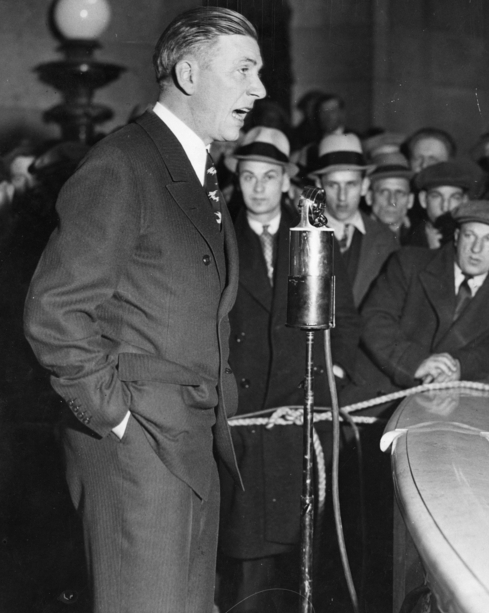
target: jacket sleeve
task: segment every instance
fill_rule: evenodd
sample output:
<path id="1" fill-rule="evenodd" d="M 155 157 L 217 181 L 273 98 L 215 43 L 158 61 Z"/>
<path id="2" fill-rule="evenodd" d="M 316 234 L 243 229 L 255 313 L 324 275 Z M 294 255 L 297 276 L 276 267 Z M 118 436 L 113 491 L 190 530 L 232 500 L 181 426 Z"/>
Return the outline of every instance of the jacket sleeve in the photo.
<path id="1" fill-rule="evenodd" d="M 392 255 L 384 270 L 379 276 L 367 298 L 362 310 L 363 329 L 362 338 L 363 346 L 375 364 L 397 385 L 401 387 L 410 387 L 416 384 L 414 374 L 420 363 L 431 354 L 424 346 L 409 339 L 403 331 L 401 322 L 410 285 L 414 280 L 416 269 L 412 268 L 401 250 Z"/>
<path id="2" fill-rule="evenodd" d="M 101 332 L 97 318 L 97 310 L 114 295 L 125 266 L 132 256 L 139 236 L 140 220 L 137 185 L 128 156 L 115 147 L 100 146 L 94 148 L 62 190 L 57 204 L 59 223 L 44 252 L 32 280 L 25 306 L 25 334 L 41 364 L 52 372 L 51 382 L 54 388 L 66 401 L 78 419 L 101 436 L 105 435 L 122 420 L 127 412 L 130 398 L 129 393 L 117 376 L 114 360 L 103 350 Z"/>
<path id="3" fill-rule="evenodd" d="M 335 326 L 331 333 L 331 345 L 333 361 L 345 370 L 350 379 L 354 379 L 356 356 L 361 330 L 361 320 L 354 303 L 352 290 L 345 264 L 335 238 L 334 243 L 334 262 L 336 283 Z"/>

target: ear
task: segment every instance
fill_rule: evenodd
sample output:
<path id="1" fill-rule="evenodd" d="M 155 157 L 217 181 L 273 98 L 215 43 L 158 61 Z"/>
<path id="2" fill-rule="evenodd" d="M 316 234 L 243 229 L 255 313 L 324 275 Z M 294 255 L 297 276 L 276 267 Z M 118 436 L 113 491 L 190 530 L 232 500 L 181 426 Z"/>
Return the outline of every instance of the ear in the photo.
<path id="1" fill-rule="evenodd" d="M 464 193 L 463 196 L 461 204 L 465 204 L 469 201 L 469 197 L 468 193 Z"/>
<path id="2" fill-rule="evenodd" d="M 364 177 L 362 181 L 361 195 L 365 197 L 368 192 L 370 184 L 370 180 L 368 177 Z"/>
<path id="3" fill-rule="evenodd" d="M 454 243 L 456 247 L 458 244 L 459 235 L 460 233 L 460 229 L 458 228 L 455 229 L 454 238 Z"/>
<path id="4" fill-rule="evenodd" d="M 15 190 L 15 188 L 13 184 L 9 182 L 10 183 L 7 183 L 6 191 L 9 202 L 12 202 L 14 196 Z"/>
<path id="5" fill-rule="evenodd" d="M 419 202 L 422 208 L 426 210 L 427 208 L 427 198 L 426 200 L 427 192 L 425 191 L 420 191 L 418 195 Z"/>
<path id="6" fill-rule="evenodd" d="M 179 87 L 189 96 L 195 93 L 198 74 L 198 67 L 197 62 L 188 57 L 178 62 L 175 66 L 175 79 Z"/>
<path id="7" fill-rule="evenodd" d="M 372 206 L 373 199 L 372 190 L 369 189 L 365 195 L 365 199 L 366 203 L 370 206 Z"/>
<path id="8" fill-rule="evenodd" d="M 324 189 L 321 179 L 316 175 L 314 177 L 314 181 L 317 188 Z"/>
<path id="9" fill-rule="evenodd" d="M 411 209 L 414 203 L 414 194 L 410 194 L 408 199 L 407 210 Z"/>

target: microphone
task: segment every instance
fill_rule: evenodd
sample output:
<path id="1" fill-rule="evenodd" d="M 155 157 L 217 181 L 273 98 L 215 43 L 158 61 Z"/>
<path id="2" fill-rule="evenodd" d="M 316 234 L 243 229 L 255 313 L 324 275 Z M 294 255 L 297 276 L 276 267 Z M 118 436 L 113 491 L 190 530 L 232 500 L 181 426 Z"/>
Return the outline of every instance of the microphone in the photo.
<path id="1" fill-rule="evenodd" d="M 327 219 L 324 213 L 325 203 L 325 194 L 323 189 L 312 187 L 305 187 L 301 195 L 299 205 L 301 212 L 301 219 L 298 225 L 290 230 L 288 293 L 287 302 L 287 326 L 308 330 L 317 330 L 333 328 L 335 324 L 334 231 L 326 225 Z"/>

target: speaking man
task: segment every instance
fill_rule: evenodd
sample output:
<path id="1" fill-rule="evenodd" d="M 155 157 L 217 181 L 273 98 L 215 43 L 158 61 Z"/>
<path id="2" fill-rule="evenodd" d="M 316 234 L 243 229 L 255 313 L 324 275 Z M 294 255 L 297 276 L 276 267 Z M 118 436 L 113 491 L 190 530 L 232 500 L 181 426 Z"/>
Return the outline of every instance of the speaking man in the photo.
<path id="1" fill-rule="evenodd" d="M 220 196 L 214 168 L 206 150 L 213 141 L 234 141 L 255 101 L 266 94 L 259 77 L 262 62 L 255 29 L 242 15 L 227 9 L 197 8 L 180 15 L 168 26 L 155 47 L 154 64 L 161 96 L 153 109 L 96 145 L 64 188 L 58 202 L 60 222 L 45 251 L 31 285 L 25 316 L 26 334 L 42 364 L 52 371 L 52 386 L 69 404 L 62 430 L 68 483 L 73 501 L 83 520 L 94 613 L 173 612 L 199 613 L 212 611 L 219 500 L 219 489 L 215 453 L 239 481 L 226 416 L 236 411 L 236 385 L 228 364 L 228 313 L 234 303 L 237 287 L 237 248 L 231 220 Z"/>

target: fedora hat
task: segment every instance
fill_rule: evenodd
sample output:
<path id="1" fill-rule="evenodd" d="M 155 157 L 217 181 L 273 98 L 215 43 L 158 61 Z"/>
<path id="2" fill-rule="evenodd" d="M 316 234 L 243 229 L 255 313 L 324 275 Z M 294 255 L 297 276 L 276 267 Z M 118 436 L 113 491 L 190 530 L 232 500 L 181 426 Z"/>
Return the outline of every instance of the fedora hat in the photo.
<path id="1" fill-rule="evenodd" d="M 290 162 L 289 158 L 290 150 L 290 145 L 288 140 L 284 133 L 275 128 L 260 126 L 256 126 L 246 133 L 242 141 L 235 151 L 226 158 L 226 165 L 231 172 L 236 172 L 239 160 L 245 160 L 265 162 L 279 165 L 283 167 L 291 178 L 299 172 L 298 166 Z"/>
<path id="2" fill-rule="evenodd" d="M 319 144 L 318 149 L 318 156 L 313 168 L 309 169 L 309 177 L 313 178 L 332 171 L 341 170 L 368 170 L 373 168 L 373 165 L 367 164 L 362 150 L 360 139 L 353 133 L 345 134 L 334 134 L 324 137 Z"/>
<path id="3" fill-rule="evenodd" d="M 392 178 L 403 178 L 410 181 L 414 173 L 410 168 L 407 159 L 399 152 L 377 154 L 371 159 L 374 166 L 373 170 L 368 173 L 371 183 L 381 179 Z"/>

